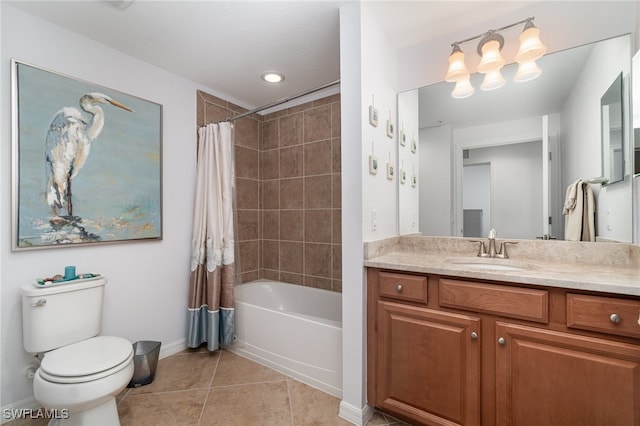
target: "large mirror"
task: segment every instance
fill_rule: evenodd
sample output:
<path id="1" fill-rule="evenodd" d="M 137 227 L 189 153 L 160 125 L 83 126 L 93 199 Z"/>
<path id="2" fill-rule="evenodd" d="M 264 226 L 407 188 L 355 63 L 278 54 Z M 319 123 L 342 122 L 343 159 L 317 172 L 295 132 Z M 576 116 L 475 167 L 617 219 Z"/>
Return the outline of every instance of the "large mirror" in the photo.
<path id="1" fill-rule="evenodd" d="M 452 99 L 453 83 L 439 83 L 401 93 L 398 97 L 398 122 L 409 139 L 417 139 L 417 152 L 408 151 L 409 144 L 399 144 L 399 167 L 417 174 L 418 186 L 400 185 L 398 213 L 400 234 L 420 233 L 431 236 L 487 236 L 489 230 L 495 228 L 500 238 L 525 239 L 565 239 L 563 208 L 568 187 L 579 180 L 589 181 L 596 200 L 595 224 L 597 240 L 632 242 L 632 216 L 631 167 L 622 162 L 619 184 L 604 184 L 601 109 L 601 99 L 618 75 L 622 80 L 622 106 L 629 101 L 629 78 L 631 67 L 631 36 L 625 35 L 543 56 L 537 62 L 543 73 L 536 80 L 520 83 L 512 82 L 518 64 L 507 65 L 502 70 L 506 83 L 504 87 L 491 91 L 480 90 L 483 74 L 472 74 L 471 82 L 477 91 L 466 99 Z M 616 149 L 629 147 L 629 136 L 623 131 Z"/>

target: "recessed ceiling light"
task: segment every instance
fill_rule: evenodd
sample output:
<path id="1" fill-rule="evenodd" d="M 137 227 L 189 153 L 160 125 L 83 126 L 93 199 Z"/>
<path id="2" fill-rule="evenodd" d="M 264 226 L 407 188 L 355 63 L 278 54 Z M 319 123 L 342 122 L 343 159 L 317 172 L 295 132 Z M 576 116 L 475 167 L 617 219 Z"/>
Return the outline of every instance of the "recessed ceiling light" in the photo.
<path id="1" fill-rule="evenodd" d="M 134 0 L 101 0 L 102 3 L 120 10 L 123 10 L 127 8 L 132 4 Z"/>
<path id="2" fill-rule="evenodd" d="M 276 72 L 272 72 L 270 71 L 262 74 L 261 78 L 265 81 L 271 83 L 279 83 L 283 81 L 284 79 L 284 75 Z"/>

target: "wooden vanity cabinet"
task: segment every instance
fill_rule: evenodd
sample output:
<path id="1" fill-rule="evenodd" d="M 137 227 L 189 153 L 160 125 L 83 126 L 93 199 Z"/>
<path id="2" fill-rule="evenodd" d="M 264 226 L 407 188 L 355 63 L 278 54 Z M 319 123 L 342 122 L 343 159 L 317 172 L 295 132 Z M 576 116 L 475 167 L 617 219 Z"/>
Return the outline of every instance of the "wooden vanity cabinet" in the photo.
<path id="1" fill-rule="evenodd" d="M 497 321 L 496 334 L 500 340 L 496 352 L 496 403 L 497 425 L 537 426 L 542 425 L 584 426 L 589 425 L 640 425 L 640 346 L 620 342 L 513 324 Z"/>
<path id="2" fill-rule="evenodd" d="M 439 311 L 428 307 L 428 289 L 432 284 L 425 275 L 418 281 L 415 276 L 370 270 L 368 278 L 368 295 L 369 299 L 368 318 L 368 394 L 370 404 L 417 424 L 442 425 L 480 425 L 480 345 L 478 339 L 480 331 L 480 319 L 469 315 Z"/>
<path id="3" fill-rule="evenodd" d="M 639 298 L 587 294 L 552 288 L 530 287 L 429 275 L 399 273 L 368 268 L 368 404 L 414 424 L 435 425 L 580 425 L 640 425 L 640 347 Z"/>

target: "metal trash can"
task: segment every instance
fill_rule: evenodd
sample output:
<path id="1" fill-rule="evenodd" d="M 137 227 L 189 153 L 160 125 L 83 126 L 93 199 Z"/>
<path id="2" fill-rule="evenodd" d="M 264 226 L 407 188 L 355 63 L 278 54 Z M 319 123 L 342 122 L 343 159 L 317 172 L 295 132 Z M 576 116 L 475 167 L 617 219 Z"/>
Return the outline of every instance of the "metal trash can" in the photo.
<path id="1" fill-rule="evenodd" d="M 131 380 L 127 387 L 131 388 L 149 384 L 154 380 L 161 344 L 161 342 L 151 341 L 139 341 L 133 344 L 134 358 L 134 372 Z"/>

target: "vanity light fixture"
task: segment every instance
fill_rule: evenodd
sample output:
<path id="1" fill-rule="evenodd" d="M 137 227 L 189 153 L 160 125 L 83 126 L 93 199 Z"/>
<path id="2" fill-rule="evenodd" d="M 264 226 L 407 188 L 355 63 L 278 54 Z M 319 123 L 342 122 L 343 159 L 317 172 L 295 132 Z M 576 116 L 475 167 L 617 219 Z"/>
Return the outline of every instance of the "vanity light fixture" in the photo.
<path id="1" fill-rule="evenodd" d="M 519 37 L 520 47 L 514 60 L 520 65 L 513 81 L 522 82 L 533 80 L 541 74 L 541 70 L 535 62 L 546 52 L 546 48 L 539 39 L 539 29 L 533 24 L 534 16 L 495 30 L 490 30 L 482 34 L 460 41 L 452 43 L 453 49 L 449 57 L 449 67 L 444 81 L 457 83 L 451 96 L 459 99 L 471 96 L 475 90 L 470 82 L 470 73 L 464 61 L 464 54 L 459 45 L 480 38 L 477 51 L 481 58 L 477 71 L 486 75 L 481 87 L 482 90 L 495 90 L 506 84 L 500 70 L 507 63 L 501 53 L 505 40 L 499 32 L 520 24 L 525 24 L 523 31 Z"/>
<path id="2" fill-rule="evenodd" d="M 279 83 L 283 81 L 284 80 L 284 76 L 283 74 L 271 71 L 267 71 L 269 72 L 264 72 L 261 76 L 261 78 L 265 81 L 269 83 Z"/>

